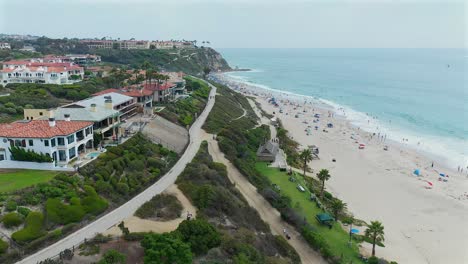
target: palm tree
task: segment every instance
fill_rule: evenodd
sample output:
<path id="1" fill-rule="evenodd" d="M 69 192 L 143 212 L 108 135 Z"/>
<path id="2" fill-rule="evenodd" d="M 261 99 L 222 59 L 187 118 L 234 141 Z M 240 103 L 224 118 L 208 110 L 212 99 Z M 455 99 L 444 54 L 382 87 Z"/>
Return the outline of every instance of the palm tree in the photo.
<path id="1" fill-rule="evenodd" d="M 371 221 L 371 223 L 365 231 L 365 236 L 371 240 L 372 242 L 372 256 L 375 256 L 375 246 L 377 242 L 384 241 L 384 227 L 381 222 L 377 221 Z"/>
<path id="2" fill-rule="evenodd" d="M 307 148 L 302 151 L 299 156 L 300 158 L 303 162 L 303 174 L 305 178 L 305 176 L 308 162 L 312 161 L 312 157 L 313 158 L 311 150 Z"/>
<path id="3" fill-rule="evenodd" d="M 141 69 L 144 69 L 146 73 L 152 66 L 151 63 L 149 61 L 145 60 L 141 66 Z M 146 85 L 148 82 L 148 76 L 147 72 L 145 77 Z"/>
<path id="4" fill-rule="evenodd" d="M 321 182 L 322 183 L 320 196 L 323 200 L 323 193 L 325 186 L 324 187 L 325 181 L 326 181 L 330 179 L 331 175 L 330 175 L 328 170 L 326 169 L 322 169 L 317 175 L 318 178 Z"/>
<path id="5" fill-rule="evenodd" d="M 333 199 L 333 200 L 331 204 L 331 208 L 336 221 L 338 221 L 341 214 L 346 208 L 347 206 L 347 204 L 340 200 L 341 199 Z"/>

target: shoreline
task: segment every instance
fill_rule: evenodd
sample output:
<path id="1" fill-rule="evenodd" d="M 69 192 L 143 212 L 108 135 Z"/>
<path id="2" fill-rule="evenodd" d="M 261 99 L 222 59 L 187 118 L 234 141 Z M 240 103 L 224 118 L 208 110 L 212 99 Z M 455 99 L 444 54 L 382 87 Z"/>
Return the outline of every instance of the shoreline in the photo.
<path id="1" fill-rule="evenodd" d="M 292 138 L 301 144 L 301 148 L 314 144 L 320 148 L 320 160 L 314 160 L 308 165 L 316 171 L 322 168 L 328 168 L 332 176 L 326 185 L 327 189 L 348 204 L 348 210 L 367 222 L 374 220 L 382 221 L 385 227 L 386 235 L 385 248 L 377 247 L 377 255 L 403 263 L 461 263 L 468 258 L 464 249 L 468 247 L 468 230 L 462 228 L 468 219 L 468 193 L 468 180 L 465 174 L 461 175 L 454 171 L 436 164 L 431 168 L 431 158 L 399 142 L 388 140 L 379 140 L 372 134 L 356 127 L 344 117 L 328 113 L 331 109 L 323 109 L 320 104 L 314 103 L 302 105 L 286 96 L 280 97 L 275 92 L 279 106 L 275 107 L 267 101 L 273 94 L 258 87 L 244 85 L 242 89 L 230 88 L 246 95 L 255 97 L 265 111 L 280 119 Z M 439 181 L 439 170 L 449 175 L 447 182 Z M 319 113 L 321 117 L 318 123 L 312 123 L 314 113 Z M 334 128 L 325 128 L 329 132 L 323 132 L 326 123 L 334 123 Z M 412 173 L 417 167 L 423 176 L 418 177 Z M 366 144 L 365 149 L 357 149 L 360 143 Z M 308 136 L 306 130 L 308 126 L 312 127 Z M 383 150 L 384 145 L 388 145 L 388 151 Z M 279 108 L 283 108 L 283 114 L 279 113 Z M 313 129 L 315 125 L 320 126 L 318 130 Z M 449 257 L 445 252 L 453 252 Z M 430 187 L 427 182 L 431 182 L 434 186 Z"/>
<path id="2" fill-rule="evenodd" d="M 341 116 L 348 122 L 354 126 L 369 133 L 381 134 L 389 137 L 386 139 L 398 144 L 403 148 L 412 150 L 425 157 L 442 169 L 442 173 L 450 175 L 451 172 L 457 171 L 457 167 L 462 169 L 461 173 L 468 177 L 468 156 L 456 150 L 451 150 L 445 141 L 451 141 L 452 139 L 439 138 L 433 135 L 419 134 L 413 131 L 407 130 L 400 126 L 392 125 L 391 120 L 384 120 L 369 113 L 360 112 L 347 106 L 343 106 L 328 100 L 309 95 L 303 95 L 288 91 L 278 90 L 262 84 L 256 83 L 250 83 L 241 76 L 229 75 L 230 72 L 235 73 L 235 71 L 230 71 L 212 74 L 213 79 L 224 84 L 228 84 L 233 89 L 240 92 L 245 92 L 249 95 L 267 94 L 271 97 L 280 97 L 298 104 L 311 103 L 317 107 L 331 111 L 337 116 Z M 255 71 L 254 68 L 249 71 Z"/>

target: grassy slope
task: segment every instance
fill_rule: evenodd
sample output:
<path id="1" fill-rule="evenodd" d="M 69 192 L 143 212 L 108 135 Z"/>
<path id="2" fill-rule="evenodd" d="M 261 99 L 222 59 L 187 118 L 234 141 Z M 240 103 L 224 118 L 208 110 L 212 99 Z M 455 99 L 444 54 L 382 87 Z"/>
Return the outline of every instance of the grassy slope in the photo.
<path id="1" fill-rule="evenodd" d="M 9 192 L 13 191 L 51 180 L 58 173 L 53 171 L 31 170 L 14 170 L 8 171 L 0 172 L 0 192 Z"/>
<path id="2" fill-rule="evenodd" d="M 316 203 L 309 201 L 310 193 L 306 192 L 301 192 L 296 189 L 298 182 L 290 182 L 288 179 L 289 177 L 286 172 L 282 172 L 275 168 L 271 168 L 267 167 L 267 163 L 262 163 L 258 162 L 256 168 L 257 170 L 269 178 L 272 183 L 276 184 L 281 188 L 281 192 L 291 198 L 292 203 L 295 207 L 317 230 L 328 242 L 334 255 L 340 256 L 342 253 L 346 260 L 351 260 L 355 263 L 360 263 L 358 256 L 358 249 L 355 243 L 349 248 L 348 243 L 349 237 L 348 233 L 335 223 L 333 228 L 331 229 L 325 226 L 319 224 L 315 218 L 316 214 L 322 213 L 324 211 L 318 208 L 315 204 Z M 303 181 L 301 185 L 305 187 Z M 298 177 L 299 182 L 302 180 Z"/>

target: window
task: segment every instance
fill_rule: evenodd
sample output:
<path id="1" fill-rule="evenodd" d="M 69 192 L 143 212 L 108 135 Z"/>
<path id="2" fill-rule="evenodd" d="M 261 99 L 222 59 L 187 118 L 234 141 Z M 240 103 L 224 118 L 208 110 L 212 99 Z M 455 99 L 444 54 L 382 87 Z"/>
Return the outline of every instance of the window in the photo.
<path id="1" fill-rule="evenodd" d="M 53 139 L 49 140 L 51 141 L 51 146 L 54 147 L 56 146 L 56 142 L 54 137 Z"/>
<path id="2" fill-rule="evenodd" d="M 43 114 L 43 112 L 39 112 L 39 115 L 42 116 Z"/>
<path id="3" fill-rule="evenodd" d="M 75 135 L 73 134 L 69 136 L 68 135 L 67 140 L 68 144 L 70 144 L 74 142 L 75 140 Z"/>
<path id="4" fill-rule="evenodd" d="M 44 140 L 44 146 L 48 147 L 49 145 L 49 140 L 45 139 L 47 140 Z"/>
<path id="5" fill-rule="evenodd" d="M 34 141 L 30 139 L 28 143 L 29 143 L 29 146 L 34 146 L 33 142 Z"/>
<path id="6" fill-rule="evenodd" d="M 57 137 L 57 142 L 59 146 L 64 146 L 65 144 L 65 139 L 63 137 L 59 137 L 58 139 Z"/>
<path id="7" fill-rule="evenodd" d="M 65 150 L 59 150 L 59 161 L 66 161 L 67 159 L 66 153 Z"/>
<path id="8" fill-rule="evenodd" d="M 74 147 L 70 149 L 69 150 L 69 159 L 71 159 L 75 157 L 76 155 L 76 151 Z"/>
<path id="9" fill-rule="evenodd" d="M 0 160 L 5 160 L 5 158 L 4 154 L 0 154 Z"/>

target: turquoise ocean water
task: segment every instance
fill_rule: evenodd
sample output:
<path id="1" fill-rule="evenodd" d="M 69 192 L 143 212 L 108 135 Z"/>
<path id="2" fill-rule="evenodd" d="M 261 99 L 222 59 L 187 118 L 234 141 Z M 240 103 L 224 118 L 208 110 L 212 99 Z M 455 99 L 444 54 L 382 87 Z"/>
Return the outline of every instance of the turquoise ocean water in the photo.
<path id="1" fill-rule="evenodd" d="M 366 113 L 377 117 L 373 127 L 378 126 L 392 139 L 400 142 L 404 137 L 409 139 L 408 144 L 435 157 L 451 167 L 468 166 L 468 52 L 462 49 L 220 49 L 221 53 L 232 67 L 248 68 L 253 70 L 248 72 L 233 72 L 226 75 L 234 80 L 269 89 L 284 91 L 296 94 L 314 97 L 334 107 L 345 107 L 348 119 L 354 124 L 372 132 L 372 128 L 367 124 Z"/>

